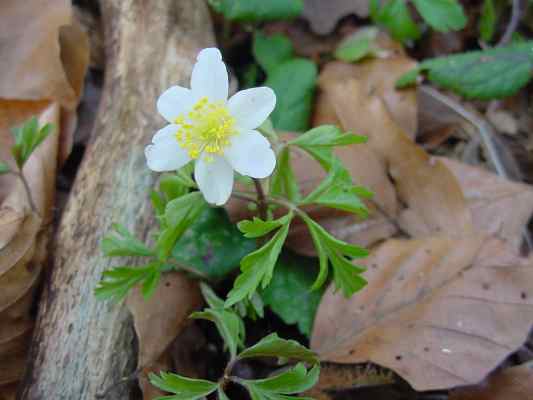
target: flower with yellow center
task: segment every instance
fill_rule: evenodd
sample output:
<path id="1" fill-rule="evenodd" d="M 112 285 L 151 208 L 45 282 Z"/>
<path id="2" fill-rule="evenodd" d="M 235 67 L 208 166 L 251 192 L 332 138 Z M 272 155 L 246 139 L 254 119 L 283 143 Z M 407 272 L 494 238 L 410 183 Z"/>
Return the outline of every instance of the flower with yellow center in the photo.
<path id="1" fill-rule="evenodd" d="M 170 124 L 157 132 L 152 139 L 152 144 L 146 147 L 145 152 L 149 169 L 159 172 L 177 170 L 193 159 L 195 163 L 194 177 L 207 202 L 218 205 L 224 205 L 231 195 L 234 178 L 234 171 L 253 178 L 265 178 L 273 172 L 276 162 L 275 155 L 267 139 L 256 130 L 266 119 L 275 107 L 276 99 L 274 92 L 268 87 L 251 88 L 237 93 L 228 99 L 228 74 L 219 50 L 215 48 L 207 48 L 200 52 L 193 70 L 191 80 L 191 89 L 174 86 L 165 91 L 157 100 L 157 110 Z"/>

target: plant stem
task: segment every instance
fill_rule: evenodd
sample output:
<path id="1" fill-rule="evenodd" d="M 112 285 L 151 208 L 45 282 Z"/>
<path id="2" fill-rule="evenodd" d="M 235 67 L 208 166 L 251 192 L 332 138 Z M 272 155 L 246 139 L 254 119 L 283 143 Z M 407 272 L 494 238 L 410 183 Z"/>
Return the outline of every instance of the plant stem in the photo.
<path id="1" fill-rule="evenodd" d="M 506 29 L 500 40 L 497 45 L 497 47 L 505 45 L 509 43 L 518 26 L 520 20 L 521 14 L 521 0 L 512 0 L 512 8 L 511 17 Z"/>
<path id="2" fill-rule="evenodd" d="M 253 180 L 257 194 L 257 201 L 259 212 L 260 217 L 264 220 L 266 220 L 268 216 L 267 209 L 268 211 L 266 197 L 263 190 L 261 183 L 259 179 L 253 178 Z"/>
<path id="3" fill-rule="evenodd" d="M 40 217 L 42 217 L 41 216 L 38 210 L 31 194 L 30 188 L 28 182 L 25 177 L 21 169 L 20 168 L 18 172 L 13 172 L 22 182 L 25 190 L 28 201 L 32 211 L 33 212 Z"/>

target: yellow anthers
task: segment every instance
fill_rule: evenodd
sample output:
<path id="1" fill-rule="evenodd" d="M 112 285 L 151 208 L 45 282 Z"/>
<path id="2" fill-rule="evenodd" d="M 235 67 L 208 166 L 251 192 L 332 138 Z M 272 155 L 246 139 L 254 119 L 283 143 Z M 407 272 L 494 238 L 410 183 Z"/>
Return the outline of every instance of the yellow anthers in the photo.
<path id="1" fill-rule="evenodd" d="M 175 124 L 180 126 L 175 135 L 181 147 L 184 148 L 192 159 L 197 159 L 203 151 L 204 152 L 206 161 L 212 161 L 214 154 L 222 155 L 224 150 L 230 143 L 229 138 L 236 133 L 235 128 L 235 120 L 231 115 L 225 104 L 221 102 L 209 102 L 208 97 L 203 97 L 193 106 L 192 110 L 185 115 L 181 115 L 175 119 Z"/>

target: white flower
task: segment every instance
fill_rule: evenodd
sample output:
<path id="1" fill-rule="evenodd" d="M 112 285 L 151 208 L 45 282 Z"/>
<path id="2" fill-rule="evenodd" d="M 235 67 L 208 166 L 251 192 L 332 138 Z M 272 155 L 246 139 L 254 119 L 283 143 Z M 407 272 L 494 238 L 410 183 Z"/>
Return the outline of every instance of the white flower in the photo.
<path id="1" fill-rule="evenodd" d="M 274 92 L 270 88 L 264 87 L 252 88 L 238 92 L 228 100 L 228 74 L 219 50 L 215 48 L 207 48 L 200 52 L 192 72 L 190 89 L 174 86 L 162 93 L 157 102 L 157 110 L 170 124 L 157 132 L 152 139 L 152 144 L 146 147 L 145 151 L 148 167 L 155 172 L 178 170 L 192 159 L 195 163 L 194 176 L 199 188 L 207 202 L 218 205 L 224 205 L 231 195 L 234 178 L 234 170 L 241 174 L 255 178 L 265 178 L 273 172 L 276 162 L 276 158 L 268 140 L 255 129 L 263 123 L 275 107 L 276 99 Z"/>

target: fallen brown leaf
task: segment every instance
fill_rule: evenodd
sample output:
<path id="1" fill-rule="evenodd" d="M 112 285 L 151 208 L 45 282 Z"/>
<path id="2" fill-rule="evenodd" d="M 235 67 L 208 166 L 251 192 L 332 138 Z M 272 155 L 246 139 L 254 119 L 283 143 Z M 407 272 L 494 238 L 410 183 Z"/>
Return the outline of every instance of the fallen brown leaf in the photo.
<path id="1" fill-rule="evenodd" d="M 392 369 L 404 378 L 417 390 L 432 390 L 477 383 L 525 341 L 533 322 L 533 260 L 520 258 L 499 240 L 482 238 L 478 236 L 448 237 L 439 236 L 416 240 L 389 240 L 377 248 L 364 263 L 368 268 L 365 277 L 370 284 L 362 291 L 348 300 L 329 287 L 318 309 L 310 346 L 326 361 L 342 363 L 373 362 Z"/>
<path id="2" fill-rule="evenodd" d="M 306 0 L 304 6 L 303 17 L 309 21 L 312 29 L 319 34 L 326 34 L 331 32 L 335 27 L 339 19 L 350 14 L 355 14 L 363 18 L 369 16 L 369 8 L 367 0 L 331 0 L 327 1 L 319 0 Z"/>
<path id="3" fill-rule="evenodd" d="M 528 363 L 500 371 L 491 376 L 481 385 L 454 390 L 450 395 L 449 400 L 531 400 L 533 393 L 533 361 Z"/>

